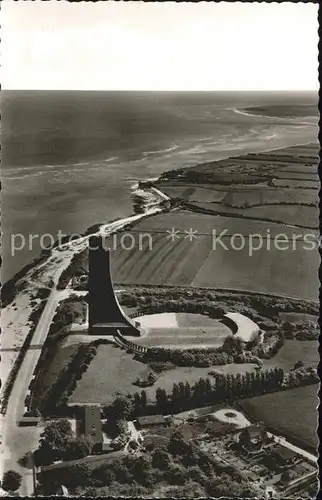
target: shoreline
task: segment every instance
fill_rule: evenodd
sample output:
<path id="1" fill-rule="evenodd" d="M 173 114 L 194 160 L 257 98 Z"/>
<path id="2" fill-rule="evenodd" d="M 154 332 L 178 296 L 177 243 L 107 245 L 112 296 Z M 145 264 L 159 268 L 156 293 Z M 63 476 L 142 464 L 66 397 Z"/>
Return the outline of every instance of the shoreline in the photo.
<path id="1" fill-rule="evenodd" d="M 146 188 L 153 190 L 154 193 L 162 199 L 159 201 L 170 201 L 170 198 L 160 190 L 154 186 L 154 183 L 159 181 L 160 177 L 170 170 L 166 170 L 157 177 L 150 177 L 145 180 L 139 180 L 134 183 L 132 187 L 132 191 L 131 195 L 133 208 L 135 208 L 135 203 L 133 203 L 133 199 L 139 191 L 144 192 Z M 27 272 L 50 256 L 50 254 L 54 249 L 58 249 L 58 247 L 54 245 L 51 249 L 41 251 L 49 254 L 41 256 L 41 252 L 33 260 L 26 264 L 8 280 L 2 284 L 2 289 L 12 282 L 14 283 L 23 278 L 23 270 L 27 267 Z M 92 234 L 96 233 L 101 228 L 117 223 L 121 223 L 139 214 L 133 210 L 132 214 L 122 218 L 116 218 L 106 222 L 107 223 L 95 223 L 87 228 L 81 233 L 81 237 L 73 240 L 68 241 L 69 244 L 73 242 L 75 243 L 80 241 Z M 284 146 L 266 149 L 256 152 L 258 154 L 268 152 L 278 151 L 292 147 L 302 146 L 311 144 L 314 145 L 315 143 L 311 141 L 307 141 L 302 143 L 298 143 L 292 146 Z M 197 164 L 190 167 L 182 167 L 185 168 L 194 168 L 209 163 L 214 163 L 231 158 L 236 158 L 245 156 L 246 152 L 236 156 L 228 156 L 219 160 L 215 160 L 208 162 L 197 163 Z M 228 108 L 237 112 L 238 112 L 237 108 Z M 74 233 L 71 233 L 65 238 L 68 239 Z M 123 227 L 118 227 L 115 232 L 119 231 Z M 140 215 L 144 215 L 147 213 L 142 211 Z M 144 209 L 145 204 L 142 202 L 142 209 Z M 63 247 L 68 244 L 65 243 L 60 246 Z M 317 173 L 318 171 L 318 161 L 317 163 Z M 153 208 L 154 204 L 148 211 Z M 260 115 L 252 115 L 257 117 Z M 275 117 L 267 117 L 271 119 Z M 152 213 L 146 215 L 154 215 Z M 141 196 L 143 201 L 144 196 Z M 125 222 L 126 225 L 129 222 Z"/>
<path id="2" fill-rule="evenodd" d="M 240 115 L 258 118 L 272 119 L 286 121 L 292 121 L 295 119 L 316 119 L 318 124 L 318 119 L 319 119 L 318 115 L 304 115 L 302 116 L 289 114 L 284 116 L 278 116 L 277 114 L 273 114 L 269 115 L 262 112 L 268 109 L 264 106 L 247 106 L 242 108 L 226 108 L 232 111 L 237 114 L 242 114 Z M 296 123 L 299 124 L 314 125 L 314 122 L 304 122 L 300 121 Z M 288 105 L 279 105 L 279 107 L 283 107 Z"/>
<path id="3" fill-rule="evenodd" d="M 38 265 L 31 265 L 25 275 L 18 278 L 14 283 L 15 290 L 12 298 L 2 309 L 2 330 L 1 377 L 0 402 L 4 396 L 4 391 L 15 363 L 27 337 L 31 330 L 30 318 L 39 304 L 34 302 L 38 289 L 47 288 L 52 281 L 51 290 L 59 294 L 58 303 L 66 298 L 64 292 L 56 289 L 59 278 L 62 273 L 69 265 L 74 255 L 86 249 L 89 237 L 93 234 L 107 237 L 135 222 L 163 211 L 164 207 L 157 205 L 140 214 L 136 214 L 110 223 L 102 224 L 97 231 L 55 247 L 49 253 L 45 260 L 38 261 Z"/>

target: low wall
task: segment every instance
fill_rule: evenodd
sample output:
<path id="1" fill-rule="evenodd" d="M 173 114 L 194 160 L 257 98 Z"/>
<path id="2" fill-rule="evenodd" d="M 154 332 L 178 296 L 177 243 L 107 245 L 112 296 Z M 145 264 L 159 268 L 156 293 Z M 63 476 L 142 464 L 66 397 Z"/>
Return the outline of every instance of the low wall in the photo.
<path id="1" fill-rule="evenodd" d="M 118 329 L 114 337 L 118 342 L 120 344 L 127 349 L 129 349 L 136 353 L 147 353 L 149 349 L 147 347 L 138 345 L 126 339 Z"/>

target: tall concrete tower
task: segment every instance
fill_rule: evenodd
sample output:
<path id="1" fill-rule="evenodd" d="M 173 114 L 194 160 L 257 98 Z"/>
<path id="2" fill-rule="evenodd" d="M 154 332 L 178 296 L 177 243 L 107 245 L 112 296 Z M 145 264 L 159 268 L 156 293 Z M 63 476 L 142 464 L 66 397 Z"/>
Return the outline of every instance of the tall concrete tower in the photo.
<path id="1" fill-rule="evenodd" d="M 92 236 L 89 240 L 89 277 L 88 281 L 89 291 L 89 334 L 96 335 L 113 335 L 118 330 L 125 335 L 129 335 L 140 336 L 139 324 L 134 322 L 122 311 L 114 291 L 111 274 L 110 250 L 104 248 L 102 237 Z"/>

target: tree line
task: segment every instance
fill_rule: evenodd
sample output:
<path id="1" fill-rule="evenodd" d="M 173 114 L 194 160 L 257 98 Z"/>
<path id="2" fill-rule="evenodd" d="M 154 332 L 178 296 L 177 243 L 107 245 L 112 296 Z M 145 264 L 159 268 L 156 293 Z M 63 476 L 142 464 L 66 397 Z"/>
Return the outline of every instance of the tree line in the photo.
<path id="1" fill-rule="evenodd" d="M 224 310 L 236 307 L 240 308 L 245 307 L 245 314 L 252 314 L 255 316 L 248 316 L 255 321 L 260 321 L 261 318 L 268 319 L 279 322 L 279 312 L 293 312 L 309 314 L 318 316 L 319 312 L 319 305 L 315 302 L 307 300 L 298 301 L 288 297 L 280 297 L 272 295 L 264 295 L 248 292 L 250 293 L 243 292 L 237 293 L 232 291 L 201 289 L 203 288 L 194 288 L 193 293 L 188 288 L 171 286 L 164 287 L 150 286 L 137 286 L 128 288 L 120 295 L 120 303 L 129 307 L 136 307 L 143 308 L 158 307 L 157 303 L 168 304 L 171 308 L 171 304 L 189 308 L 199 304 L 206 309 L 220 307 Z M 241 308 L 239 312 L 244 312 Z"/>
<path id="2" fill-rule="evenodd" d="M 128 420 L 137 416 L 156 413 L 161 413 L 165 414 L 183 411 L 197 407 L 233 402 L 237 399 L 245 398 L 275 391 L 281 390 L 285 375 L 283 370 L 279 368 L 275 368 L 270 370 L 233 374 L 222 374 L 214 373 L 212 380 L 209 378 L 200 378 L 194 385 L 187 382 L 174 383 L 170 393 L 161 388 L 157 388 L 155 399 L 152 403 L 148 401 L 147 394 L 145 390 L 126 396 L 118 396 L 111 405 L 104 407 L 103 411 L 104 417 L 113 420 Z"/>
<path id="3" fill-rule="evenodd" d="M 132 395 L 122 396 L 117 396 L 111 404 L 103 408 L 103 415 L 111 422 L 121 420 L 128 420 L 139 416 L 151 414 L 173 414 L 199 407 L 226 403 L 230 404 L 239 399 L 243 399 L 268 393 L 280 391 L 302 385 L 317 383 L 318 379 L 317 369 L 310 367 L 304 368 L 300 362 L 289 372 L 285 373 L 283 369 L 277 368 L 266 370 L 258 370 L 251 372 L 232 374 L 223 374 L 209 372 L 213 377 L 201 378 L 195 383 L 184 382 L 174 383 L 171 392 L 167 392 L 164 388 L 157 388 L 154 401 L 149 401 L 146 391 L 136 392 Z"/>

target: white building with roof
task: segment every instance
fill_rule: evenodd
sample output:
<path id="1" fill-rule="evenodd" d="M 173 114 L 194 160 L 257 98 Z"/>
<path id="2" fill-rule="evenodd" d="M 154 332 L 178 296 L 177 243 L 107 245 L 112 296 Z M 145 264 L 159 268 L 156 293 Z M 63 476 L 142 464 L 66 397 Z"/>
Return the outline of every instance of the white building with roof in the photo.
<path id="1" fill-rule="evenodd" d="M 234 312 L 229 312 L 224 315 L 228 323 L 232 324 L 232 329 L 235 336 L 241 338 L 245 342 L 249 342 L 255 339 L 260 333 L 260 329 L 258 325 L 252 320 L 244 315 L 240 313 Z"/>

